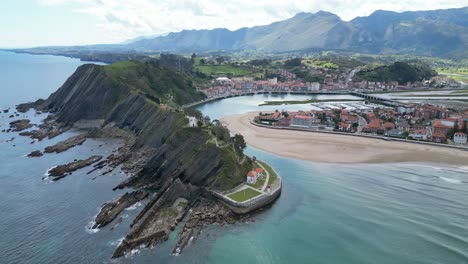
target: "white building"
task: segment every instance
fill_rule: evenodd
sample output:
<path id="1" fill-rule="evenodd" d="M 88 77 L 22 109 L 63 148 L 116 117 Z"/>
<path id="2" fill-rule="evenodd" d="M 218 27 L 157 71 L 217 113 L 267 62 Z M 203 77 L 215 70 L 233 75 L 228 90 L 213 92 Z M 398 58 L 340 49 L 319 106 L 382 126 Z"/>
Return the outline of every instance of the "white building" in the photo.
<path id="1" fill-rule="evenodd" d="M 461 132 L 458 132 L 454 134 L 454 142 L 458 144 L 466 144 L 467 142 L 467 136 L 466 134 Z"/>
<path id="2" fill-rule="evenodd" d="M 413 113 L 415 110 L 414 106 L 408 105 L 399 105 L 397 108 L 398 113 L 403 114 L 403 113 L 410 114 L 408 113 Z"/>
<path id="3" fill-rule="evenodd" d="M 308 90 L 311 91 L 319 91 L 320 89 L 320 83 L 316 82 L 312 82 L 314 83 L 310 83 L 308 86 Z"/>
<path id="4" fill-rule="evenodd" d="M 247 175 L 247 183 L 250 184 L 256 184 L 258 176 L 257 172 L 254 169 L 253 171 L 249 171 Z"/>

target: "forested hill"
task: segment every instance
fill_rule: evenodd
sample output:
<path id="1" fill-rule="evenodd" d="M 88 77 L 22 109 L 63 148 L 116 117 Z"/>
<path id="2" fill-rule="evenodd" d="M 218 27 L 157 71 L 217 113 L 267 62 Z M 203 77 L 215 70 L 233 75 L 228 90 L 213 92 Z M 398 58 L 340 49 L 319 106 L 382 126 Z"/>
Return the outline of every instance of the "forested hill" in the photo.
<path id="1" fill-rule="evenodd" d="M 437 75 L 437 72 L 424 63 L 414 62 L 410 63 L 404 62 L 395 62 L 394 64 L 385 66 L 379 66 L 371 69 L 363 70 L 357 73 L 354 80 L 362 80 L 383 82 L 387 82 L 396 81 L 400 84 L 405 84 L 409 82 L 421 81 L 425 79 L 429 79 L 432 77 Z"/>

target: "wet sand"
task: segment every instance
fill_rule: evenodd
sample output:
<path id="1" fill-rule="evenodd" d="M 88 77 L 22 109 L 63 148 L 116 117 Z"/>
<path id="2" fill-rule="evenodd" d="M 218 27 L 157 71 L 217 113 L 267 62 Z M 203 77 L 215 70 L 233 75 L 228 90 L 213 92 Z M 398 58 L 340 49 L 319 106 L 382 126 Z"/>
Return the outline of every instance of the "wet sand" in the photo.
<path id="1" fill-rule="evenodd" d="M 230 129 L 232 133 L 239 133 L 243 135 L 246 141 L 250 146 L 282 156 L 286 157 L 325 163 L 398 163 L 405 162 L 410 163 L 460 165 L 468 165 L 468 151 L 453 149 L 442 147 L 385 140 L 351 136 L 309 132 L 286 130 L 279 130 L 260 127 L 250 124 L 250 120 L 258 113 L 250 113 L 224 117 L 221 121 Z"/>

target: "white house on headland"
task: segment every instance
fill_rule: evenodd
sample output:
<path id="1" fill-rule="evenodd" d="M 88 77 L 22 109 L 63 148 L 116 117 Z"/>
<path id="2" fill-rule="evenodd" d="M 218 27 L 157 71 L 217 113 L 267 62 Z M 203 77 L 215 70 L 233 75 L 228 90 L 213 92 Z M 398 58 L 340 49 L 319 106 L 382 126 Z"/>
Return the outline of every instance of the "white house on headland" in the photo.
<path id="1" fill-rule="evenodd" d="M 254 170 L 247 172 L 247 183 L 250 184 L 256 184 L 258 176 L 257 172 Z"/>
<path id="2" fill-rule="evenodd" d="M 454 134 L 454 142 L 458 144 L 466 144 L 467 142 L 467 136 L 466 134 L 461 132 L 458 132 Z"/>

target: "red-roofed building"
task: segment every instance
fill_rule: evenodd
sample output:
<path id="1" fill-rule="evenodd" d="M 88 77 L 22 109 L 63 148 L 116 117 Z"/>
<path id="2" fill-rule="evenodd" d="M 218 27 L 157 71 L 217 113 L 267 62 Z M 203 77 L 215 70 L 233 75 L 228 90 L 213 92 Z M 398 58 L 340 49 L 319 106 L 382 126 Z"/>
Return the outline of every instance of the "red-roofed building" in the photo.
<path id="1" fill-rule="evenodd" d="M 432 137 L 432 142 L 439 143 L 446 143 L 447 139 L 446 137 L 446 133 L 445 133 L 442 131 L 436 131 L 438 132 L 433 132 Z"/>
<path id="2" fill-rule="evenodd" d="M 263 168 L 259 167 L 258 166 L 255 170 L 255 172 L 256 172 L 258 177 L 262 177 L 264 172 Z"/>
<path id="3" fill-rule="evenodd" d="M 247 183 L 250 184 L 255 184 L 257 182 L 258 176 L 257 172 L 254 170 L 247 172 Z"/>
<path id="4" fill-rule="evenodd" d="M 291 126 L 304 127 L 311 127 L 312 125 L 313 118 L 311 116 L 301 115 L 300 116 L 299 114 L 292 117 Z"/>
<path id="5" fill-rule="evenodd" d="M 455 122 L 450 120 L 439 120 L 439 119 L 433 121 L 432 126 L 433 131 L 431 132 L 434 134 L 440 135 L 442 134 L 446 135 L 450 130 L 454 128 L 454 126 Z"/>
<path id="6" fill-rule="evenodd" d="M 387 122 L 383 124 L 383 128 L 387 131 L 390 130 L 395 129 L 395 125 L 394 124 L 390 122 Z"/>

